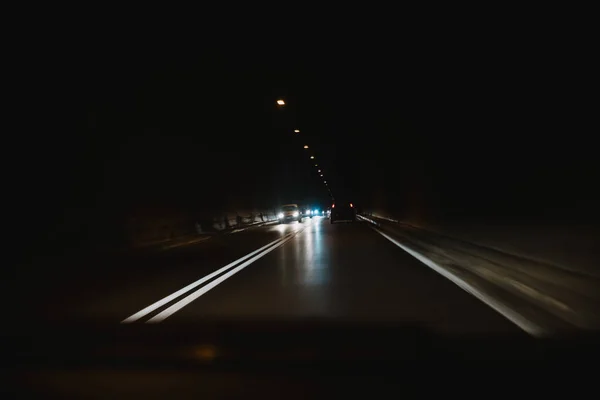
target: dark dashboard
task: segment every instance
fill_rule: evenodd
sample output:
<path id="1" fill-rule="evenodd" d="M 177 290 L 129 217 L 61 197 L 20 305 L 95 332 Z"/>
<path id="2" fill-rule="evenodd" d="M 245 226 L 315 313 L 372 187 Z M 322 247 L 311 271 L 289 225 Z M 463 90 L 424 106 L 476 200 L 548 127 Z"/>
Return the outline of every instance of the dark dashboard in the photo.
<path id="1" fill-rule="evenodd" d="M 65 326 L 32 330 L 12 337 L 13 348 L 17 351 L 18 384 L 20 393 L 84 397 L 92 394 L 105 396 L 148 395 L 152 397 L 222 396 L 284 394 L 284 398 L 301 398 L 314 389 L 353 393 L 360 388 L 367 390 L 417 389 L 422 381 L 438 375 L 464 380 L 471 374 L 483 374 L 479 380 L 498 379 L 500 374 L 512 376 L 511 384 L 526 376 L 530 384 L 531 371 L 547 376 L 568 366 L 571 371 L 594 364 L 600 354 L 599 336 L 595 334 L 536 339 L 523 334 L 505 336 L 444 334 L 416 326 L 313 322 L 210 321 L 191 325 L 163 324 L 159 325 Z"/>

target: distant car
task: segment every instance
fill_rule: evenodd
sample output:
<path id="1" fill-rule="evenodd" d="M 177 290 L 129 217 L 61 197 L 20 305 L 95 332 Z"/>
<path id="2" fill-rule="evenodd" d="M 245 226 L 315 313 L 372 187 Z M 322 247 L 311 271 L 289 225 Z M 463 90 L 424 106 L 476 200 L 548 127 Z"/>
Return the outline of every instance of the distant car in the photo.
<path id="1" fill-rule="evenodd" d="M 312 211 L 313 210 L 308 207 L 303 207 L 301 213 L 302 217 L 305 217 L 312 218 L 313 214 Z"/>
<path id="2" fill-rule="evenodd" d="M 325 215 L 325 211 L 320 209 L 319 207 L 314 206 L 312 207 L 306 207 L 302 209 L 302 216 L 305 217 L 312 218 L 316 216 L 323 216 Z"/>
<path id="3" fill-rule="evenodd" d="M 356 213 L 356 209 L 352 202 L 336 202 L 331 206 L 330 215 L 330 223 L 332 224 L 338 221 L 349 221 L 353 222 L 357 220 Z"/>
<path id="4" fill-rule="evenodd" d="M 289 222 L 294 220 L 300 222 L 302 221 L 302 215 L 300 214 L 300 210 L 297 204 L 287 204 L 281 206 L 278 215 L 279 222 L 282 223 Z"/>
<path id="5" fill-rule="evenodd" d="M 317 207 L 313 207 L 311 214 L 313 217 L 318 216 L 323 216 L 325 212 L 321 208 Z"/>

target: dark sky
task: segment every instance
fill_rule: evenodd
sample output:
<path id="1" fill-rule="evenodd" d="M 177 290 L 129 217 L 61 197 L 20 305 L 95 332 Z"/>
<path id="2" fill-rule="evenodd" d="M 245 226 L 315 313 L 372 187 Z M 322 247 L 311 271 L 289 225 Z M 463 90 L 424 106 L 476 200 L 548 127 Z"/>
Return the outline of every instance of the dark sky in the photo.
<path id="1" fill-rule="evenodd" d="M 302 45 L 282 40 L 224 43 L 218 38 L 131 34 L 122 36 L 100 34 L 41 44 L 32 73 L 38 85 L 36 114 L 49 134 L 36 138 L 34 149 L 25 137 L 26 161 L 38 167 L 34 177 L 36 192 L 52 193 L 41 206 L 52 223 L 69 215 L 76 219 L 119 217 L 139 208 L 202 210 L 268 207 L 293 200 L 328 204 L 328 195 L 301 145 L 309 144 L 336 198 L 348 198 L 367 207 L 378 207 L 398 213 L 416 209 L 430 214 L 485 215 L 545 215 L 595 209 L 598 172 L 591 97 L 590 55 L 572 43 L 504 37 L 505 42 L 473 35 L 465 40 L 404 41 L 395 39 L 318 41 Z M 279 111 L 274 102 L 281 96 L 289 105 Z"/>

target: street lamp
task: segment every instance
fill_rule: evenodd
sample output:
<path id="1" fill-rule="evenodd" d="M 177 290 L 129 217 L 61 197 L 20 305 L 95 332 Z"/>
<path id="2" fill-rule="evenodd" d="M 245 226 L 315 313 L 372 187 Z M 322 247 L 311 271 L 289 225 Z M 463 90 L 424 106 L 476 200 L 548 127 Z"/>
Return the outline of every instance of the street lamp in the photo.
<path id="1" fill-rule="evenodd" d="M 305 148 L 303 149 L 307 149 L 310 147 L 307 145 L 302 146 Z"/>
<path id="2" fill-rule="evenodd" d="M 313 159 L 316 157 L 312 156 L 309 158 Z"/>
<path id="3" fill-rule="evenodd" d="M 321 173 L 321 170 L 319 168 L 318 172 Z"/>
<path id="4" fill-rule="evenodd" d="M 279 106 L 284 106 L 285 104 L 284 100 L 280 99 L 279 100 L 278 98 L 277 103 Z"/>
<path id="5" fill-rule="evenodd" d="M 299 133 L 301 131 L 297 129 L 293 131 L 296 133 Z"/>

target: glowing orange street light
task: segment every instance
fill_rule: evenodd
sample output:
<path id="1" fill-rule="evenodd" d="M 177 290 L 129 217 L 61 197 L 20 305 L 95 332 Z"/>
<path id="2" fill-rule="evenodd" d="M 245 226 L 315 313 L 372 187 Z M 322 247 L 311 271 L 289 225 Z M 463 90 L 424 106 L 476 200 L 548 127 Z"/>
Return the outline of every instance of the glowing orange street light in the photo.
<path id="1" fill-rule="evenodd" d="M 307 149 L 310 147 L 307 145 L 302 146 L 305 148 L 303 149 Z"/>
<path id="2" fill-rule="evenodd" d="M 280 99 L 278 101 L 277 99 L 277 104 L 280 106 L 284 106 L 285 104 L 284 100 Z"/>

